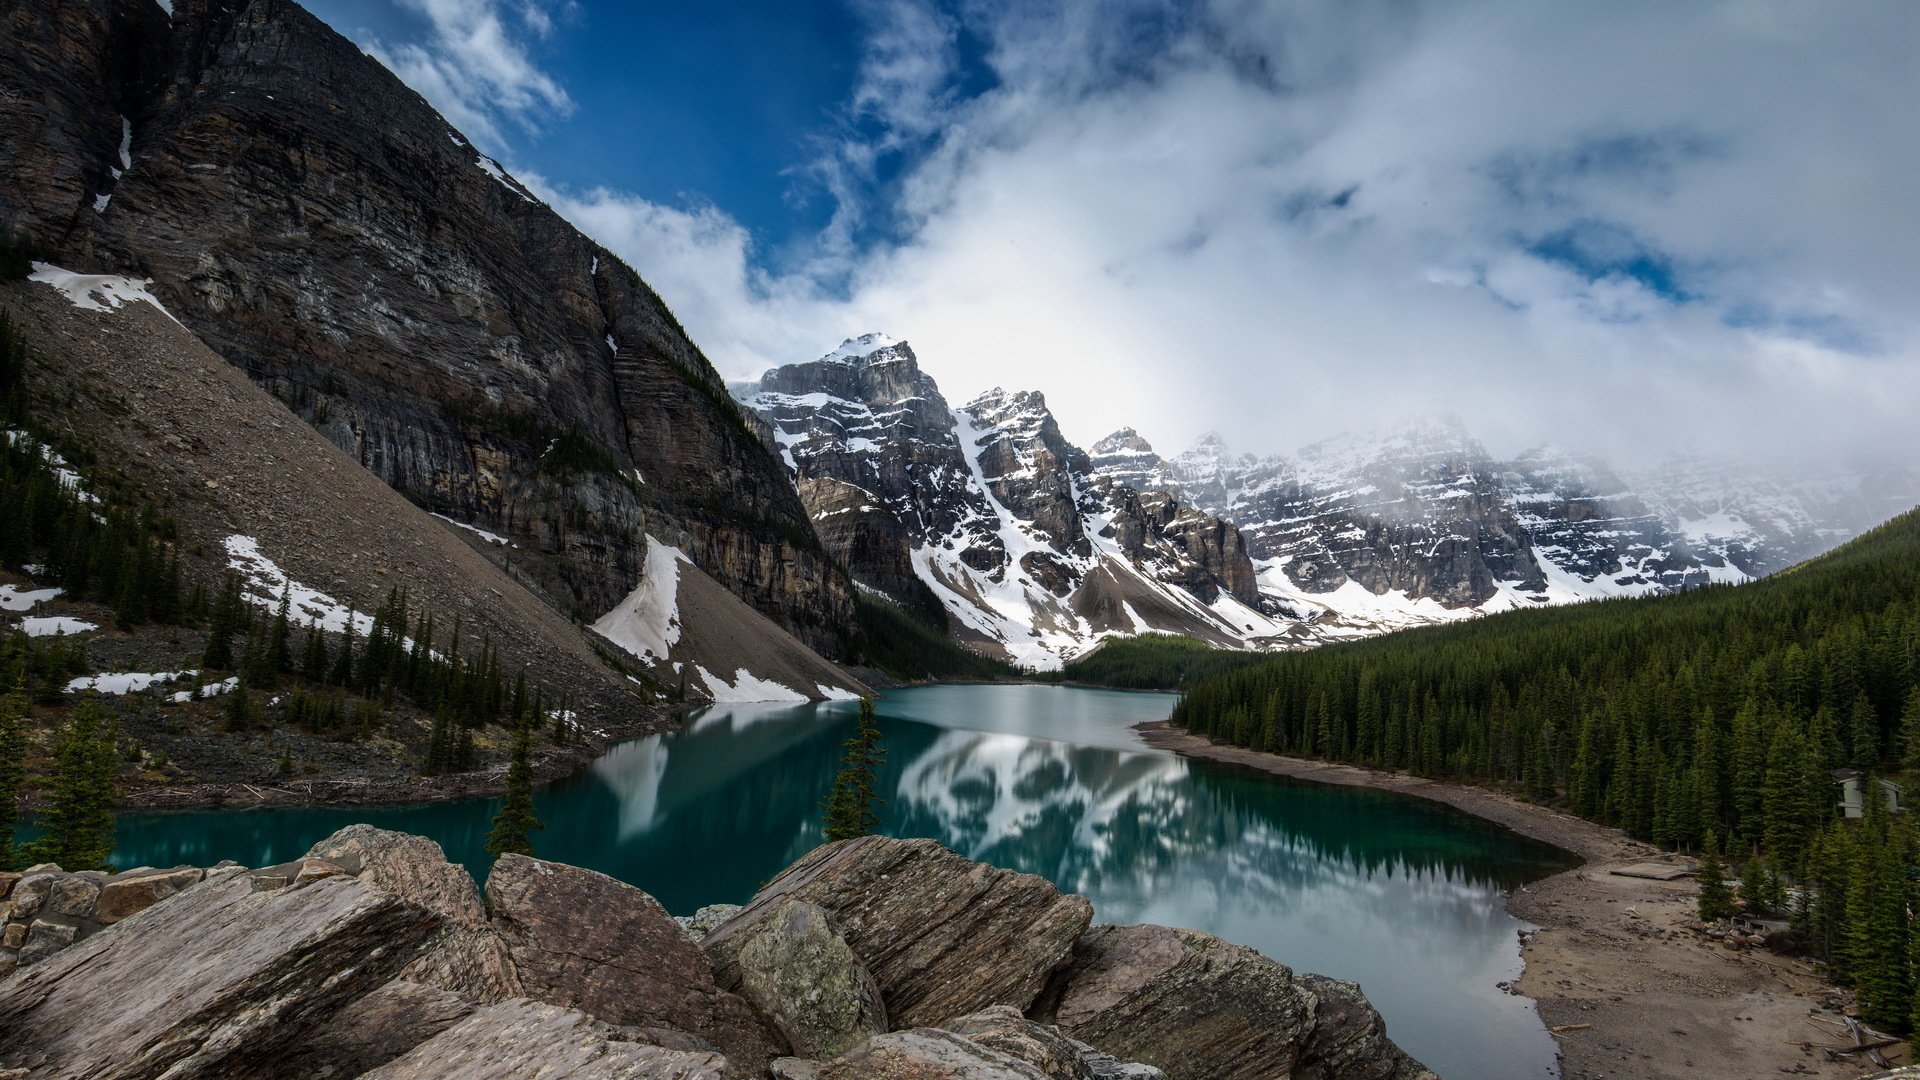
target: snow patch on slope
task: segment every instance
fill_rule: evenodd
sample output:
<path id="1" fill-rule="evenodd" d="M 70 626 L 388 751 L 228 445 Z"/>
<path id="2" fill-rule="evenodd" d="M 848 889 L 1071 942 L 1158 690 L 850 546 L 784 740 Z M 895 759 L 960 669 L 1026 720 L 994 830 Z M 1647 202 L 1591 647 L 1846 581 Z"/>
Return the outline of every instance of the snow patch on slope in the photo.
<path id="1" fill-rule="evenodd" d="M 59 588 L 49 588 L 21 591 L 17 586 L 10 584 L 0 584 L 0 611 L 22 612 L 30 610 L 38 604 L 51 600 L 61 595 L 63 590 Z"/>
<path id="2" fill-rule="evenodd" d="M 756 677 L 745 668 L 737 669 L 734 682 L 730 683 L 724 678 L 716 676 L 696 663 L 693 668 L 703 681 L 712 700 L 717 704 L 776 702 L 805 702 L 809 700 L 807 696 L 773 681 Z"/>
<path id="3" fill-rule="evenodd" d="M 97 312 L 111 312 L 127 303 L 137 301 L 149 304 L 173 321 L 178 322 L 146 289 L 154 280 L 150 278 L 137 280 L 126 276 L 81 274 L 43 262 L 33 262 L 29 280 L 49 285 L 59 291 L 76 307 Z"/>
<path id="4" fill-rule="evenodd" d="M 355 635 L 363 638 L 372 634 L 373 617 L 337 600 L 329 595 L 290 578 L 276 563 L 261 552 L 257 539 L 235 533 L 227 537 L 223 544 L 229 556 L 228 566 L 240 574 L 242 581 L 242 598 L 247 602 L 276 612 L 284 595 L 289 599 L 289 621 L 296 625 L 316 623 L 326 632 L 341 634 L 351 626 Z"/>
<path id="5" fill-rule="evenodd" d="M 679 564 L 692 562 L 684 553 L 647 535 L 648 547 L 641 582 L 629 595 L 592 625 L 592 629 L 635 656 L 652 661 L 665 661 L 682 635 L 678 604 Z"/>

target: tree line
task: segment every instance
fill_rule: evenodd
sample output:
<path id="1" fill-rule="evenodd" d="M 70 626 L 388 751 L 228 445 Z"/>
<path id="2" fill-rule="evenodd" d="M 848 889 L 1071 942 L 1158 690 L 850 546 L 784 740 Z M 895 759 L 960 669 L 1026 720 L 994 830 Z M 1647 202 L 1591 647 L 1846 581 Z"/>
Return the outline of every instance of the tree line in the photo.
<path id="1" fill-rule="evenodd" d="M 1764 884 L 1770 877 L 1810 906 L 1798 916 L 1815 952 L 1832 962 L 1837 976 L 1911 988 L 1916 959 L 1907 955 L 1909 879 L 1920 859 L 1906 821 L 1850 827 L 1837 819 L 1836 769 L 1858 769 L 1873 804 L 1879 776 L 1920 775 L 1920 511 L 1903 515 L 1820 558 L 1752 584 L 1702 588 L 1682 594 L 1516 612 L 1277 657 L 1194 685 L 1174 711 L 1173 723 L 1217 741 L 1491 786 L 1555 805 L 1665 847 L 1699 852 L 1710 839 L 1742 864 L 1743 877 Z M 1884 991 L 1875 1018 L 1904 1031 L 1911 992 L 1894 1006 Z M 1868 948 L 1862 934 L 1901 944 Z M 1872 880 L 1880 891 L 1847 900 Z"/>

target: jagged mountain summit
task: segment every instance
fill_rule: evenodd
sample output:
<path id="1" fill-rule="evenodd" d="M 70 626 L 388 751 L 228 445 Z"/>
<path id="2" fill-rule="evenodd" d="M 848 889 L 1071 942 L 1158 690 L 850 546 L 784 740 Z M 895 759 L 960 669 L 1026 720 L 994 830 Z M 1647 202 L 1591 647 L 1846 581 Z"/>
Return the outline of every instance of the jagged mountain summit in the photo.
<path id="1" fill-rule="evenodd" d="M 1458 421 L 1421 419 L 1375 434 L 1342 436 L 1303 448 L 1292 456 L 1234 455 L 1217 435 L 1203 436 L 1192 449 L 1168 460 L 1130 428 L 1097 443 L 1096 470 L 1119 483 L 1164 483 L 1177 495 L 1241 528 L 1267 597 L 1310 618 L 1315 639 L 1329 639 L 1542 604 L 1677 591 L 1705 584 L 1748 581 L 1824 551 L 1902 507 L 1899 482 L 1853 475 L 1806 486 L 1763 480 L 1729 465 L 1675 465 L 1641 476 L 1621 475 L 1597 460 L 1546 446 L 1498 461 Z M 1895 492 L 1876 499 L 1868 491 Z"/>
<path id="2" fill-rule="evenodd" d="M 1144 490 L 1101 474 L 1087 454 L 1064 439 L 1041 394 L 995 389 L 957 408 L 949 405 L 908 344 L 877 333 L 850 339 L 816 361 L 778 367 L 734 392 L 768 423 L 822 541 L 862 586 L 884 593 L 910 609 L 945 617 L 958 640 L 1028 667 L 1052 668 L 1108 636 L 1163 629 L 1235 647 L 1290 641 L 1295 627 L 1262 600 L 1253 565 L 1238 530 L 1163 490 Z"/>

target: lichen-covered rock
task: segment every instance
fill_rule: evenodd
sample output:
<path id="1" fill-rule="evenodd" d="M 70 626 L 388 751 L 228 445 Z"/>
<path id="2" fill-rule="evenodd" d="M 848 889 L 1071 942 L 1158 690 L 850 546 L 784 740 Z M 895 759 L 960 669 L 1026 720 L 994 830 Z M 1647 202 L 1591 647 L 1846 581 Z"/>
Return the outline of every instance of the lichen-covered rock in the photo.
<path id="1" fill-rule="evenodd" d="M 794 1054 L 815 1059 L 831 1058 L 870 1036 L 887 1031 L 887 1017 L 879 987 L 855 953 L 834 930 L 824 909 L 805 901 L 785 898 L 756 912 L 752 919 L 710 950 L 718 985 L 745 998 L 784 1039 Z"/>
<path id="2" fill-rule="evenodd" d="M 513 1000 L 482 1009 L 391 1062 L 364 1074 L 366 1080 L 524 1080 L 535 1076 L 572 1080 L 717 1080 L 739 1074 L 727 1072 L 727 1061 L 718 1054 L 684 1051 L 623 1039 L 622 1033 L 578 1011 L 525 1000 Z"/>
<path id="3" fill-rule="evenodd" d="M 1377 1019 L 1365 1033 L 1355 1029 L 1337 993 L 1326 1019 L 1340 1027 L 1316 1043 L 1317 983 L 1297 981 L 1290 969 L 1252 950 L 1199 931 L 1141 925 L 1095 927 L 1086 933 L 1075 948 L 1073 962 L 1054 983 L 1034 1017 L 1108 1053 L 1157 1066 L 1172 1080 L 1245 1080 L 1302 1075 L 1312 1055 L 1332 1052 L 1346 1072 L 1318 1072 L 1312 1076 L 1418 1077 L 1420 1067 L 1389 1041 Z"/>
<path id="4" fill-rule="evenodd" d="M 270 1060 L 307 1030 L 390 978 L 438 923 L 435 916 L 393 895 L 341 876 L 297 888 L 258 893 L 244 874 L 195 886 L 166 903 L 133 916 L 0 983 L 0 1068 L 29 1068 L 36 1080 L 151 1077 L 188 1078 L 233 1075 L 251 1061 Z"/>
<path id="5" fill-rule="evenodd" d="M 1124 1062 L 1061 1033 L 1057 1028 L 1035 1023 L 1008 1006 L 995 1006 L 949 1022 L 943 1028 L 979 1044 L 1025 1062 L 1054 1080 L 1160 1080 L 1161 1070 L 1143 1064 Z"/>
<path id="6" fill-rule="evenodd" d="M 740 912 L 744 906 L 737 904 L 714 904 L 701 907 L 692 916 L 684 917 L 675 916 L 675 920 L 696 943 L 701 940 L 716 927 Z"/>
<path id="7" fill-rule="evenodd" d="M 818 905 L 879 984 L 889 1020 L 896 1027 L 931 1025 L 998 1003 L 1024 1009 L 1035 1000 L 1051 973 L 1070 958 L 1074 942 L 1091 920 L 1091 906 L 1084 897 L 1062 894 L 1047 880 L 972 862 L 929 840 L 901 840 L 871 836 L 822 845 L 771 881 L 738 916 L 714 930 L 702 944 L 710 950 L 722 949 L 727 938 L 750 927 L 759 913 L 789 897 Z"/>
<path id="8" fill-rule="evenodd" d="M 281 1056 L 259 1063 L 239 1080 L 276 1080 L 286 1077 L 320 1080 L 357 1077 L 407 1053 L 472 1014 L 477 1006 L 442 988 L 398 978 L 344 1007 L 336 1015 L 310 1030 Z"/>
<path id="9" fill-rule="evenodd" d="M 745 1075 L 757 1075 L 782 1048 L 747 1002 L 718 988 L 710 960 L 653 898 L 643 891 L 594 871 L 508 854 L 494 864 L 486 888 L 487 902 L 528 998 L 578 1010 L 611 1024 L 638 1028 L 663 1027 L 696 1033 L 710 1041 Z"/>
<path id="10" fill-rule="evenodd" d="M 441 928 L 431 946 L 405 968 L 403 978 L 442 988 L 479 1003 L 490 1003 L 521 995 L 522 990 L 506 948 L 490 922 L 479 889 L 465 868 L 448 862 L 440 845 L 424 837 L 359 824 L 348 826 L 314 845 L 302 862 L 319 860 L 378 888 L 391 891 L 441 917 Z M 295 872 L 294 878 L 327 871 L 316 867 Z"/>
<path id="11" fill-rule="evenodd" d="M 1048 1074 L 1017 1058 L 949 1031 L 933 1028 L 915 1028 L 874 1037 L 824 1065 L 817 1071 L 817 1080 L 1049 1080 Z"/>
<path id="12" fill-rule="evenodd" d="M 169 870 L 135 870 L 116 876 L 101 887 L 94 917 L 105 924 L 115 923 L 149 907 L 200 881 L 204 875 L 202 870 L 191 867 L 179 867 Z"/>

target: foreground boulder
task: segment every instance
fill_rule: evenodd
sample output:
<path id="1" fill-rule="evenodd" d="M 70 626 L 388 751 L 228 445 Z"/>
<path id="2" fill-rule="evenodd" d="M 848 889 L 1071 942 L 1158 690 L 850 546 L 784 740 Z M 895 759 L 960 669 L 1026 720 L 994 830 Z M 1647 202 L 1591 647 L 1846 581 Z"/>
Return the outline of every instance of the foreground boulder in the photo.
<path id="1" fill-rule="evenodd" d="M 623 1033 L 580 1012 L 517 999 L 482 1009 L 396 1060 L 363 1075 L 370 1080 L 524 1080 L 535 1077 L 575 1080 L 720 1080 L 731 1075 L 719 1054 L 678 1050 L 623 1038 Z"/>
<path id="2" fill-rule="evenodd" d="M 491 924 L 477 884 L 464 868 L 448 861 L 440 845 L 424 837 L 361 825 L 348 826 L 314 845 L 293 875 L 321 873 L 312 864 L 316 859 L 377 888 L 392 892 L 440 917 L 441 928 L 431 947 L 407 966 L 402 976 L 411 981 L 441 988 L 476 1003 L 493 1003 L 523 993 L 506 948 Z"/>
<path id="3" fill-rule="evenodd" d="M 918 1028 L 877 1036 L 821 1067 L 816 1074 L 818 1080 L 1049 1080 L 1048 1075 L 1025 1062 L 949 1031 L 932 1028 Z"/>
<path id="4" fill-rule="evenodd" d="M 790 898 L 818 906 L 879 984 L 889 1021 L 897 1028 L 931 1025 L 996 1004 L 1024 1010 L 1036 999 L 1051 974 L 1071 957 L 1074 942 L 1091 922 L 1091 905 L 1084 897 L 1062 894 L 1045 879 L 972 862 L 931 840 L 901 840 L 871 836 L 822 845 L 770 881 L 741 913 L 713 930 L 701 944 L 712 955 L 726 955 L 731 937 L 746 932 L 764 911 Z"/>
<path id="5" fill-rule="evenodd" d="M 442 988 L 397 978 L 345 1007 L 290 1046 L 281 1057 L 260 1063 L 242 1080 L 277 1080 L 284 1077 L 300 1077 L 306 1080 L 341 1080 L 357 1077 L 403 1055 L 472 1014 L 478 1006 Z"/>
<path id="6" fill-rule="evenodd" d="M 643 891 L 594 871 L 508 854 L 494 863 L 485 892 L 496 928 L 508 950 L 526 996 L 553 1005 L 580 1010 L 606 1023 L 637 1028 L 669 1028 L 700 1035 L 722 1051 L 742 1075 L 757 1075 L 781 1048 L 746 1001 L 718 988 L 710 960 L 656 901 Z"/>
<path id="7" fill-rule="evenodd" d="M 744 997 L 783 1038 L 792 1053 L 804 1058 L 829 1059 L 869 1037 L 887 1031 L 887 1017 L 879 987 L 864 965 L 830 924 L 828 914 L 816 905 L 787 896 L 760 910 L 711 950 L 717 984 Z"/>
<path id="8" fill-rule="evenodd" d="M 229 873 L 206 880 L 0 983 L 0 1069 L 23 1069 L 36 1080 L 59 1078 L 213 1077 L 240 1074 L 250 1062 L 275 1058 L 302 1033 L 394 976 L 438 924 L 438 917 L 396 896 L 340 875 L 301 886 L 262 893 L 245 873 Z"/>
<path id="9" fill-rule="evenodd" d="M 1080 940 L 1069 968 L 1059 978 L 1034 1016 L 1108 1053 L 1155 1065 L 1172 1080 L 1252 1080 L 1299 1076 L 1405 1080 L 1431 1075 L 1386 1038 L 1383 1022 L 1350 984 L 1295 979 L 1290 970 L 1257 952 L 1199 931 L 1141 925 L 1094 927 Z M 1323 1004 L 1319 991 L 1328 993 L 1327 1031 L 1317 1030 Z"/>
<path id="10" fill-rule="evenodd" d="M 1144 1064 L 1122 1062 L 1050 1027 L 1033 1022 L 1007 1006 L 995 1006 L 948 1023 L 946 1029 L 982 1045 L 1025 1062 L 1054 1080 L 1161 1080 L 1161 1070 Z"/>

